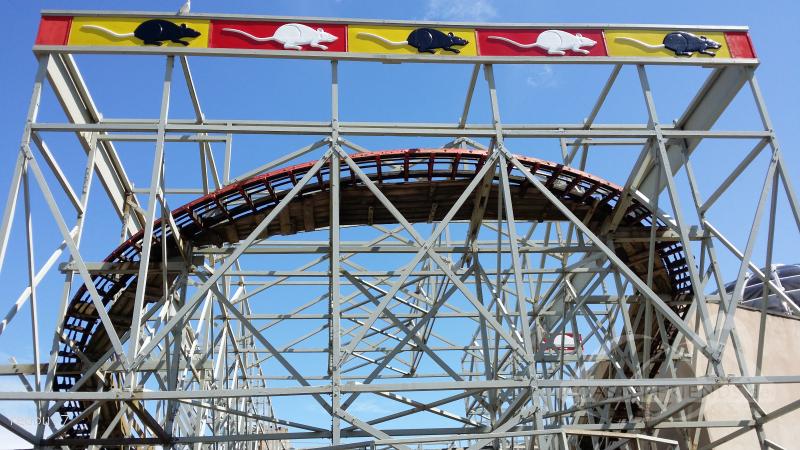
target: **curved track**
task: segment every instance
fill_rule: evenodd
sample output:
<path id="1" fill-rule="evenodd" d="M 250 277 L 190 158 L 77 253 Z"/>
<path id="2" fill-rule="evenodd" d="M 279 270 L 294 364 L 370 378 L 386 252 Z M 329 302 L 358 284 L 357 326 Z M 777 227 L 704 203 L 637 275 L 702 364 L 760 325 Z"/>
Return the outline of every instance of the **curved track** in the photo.
<path id="1" fill-rule="evenodd" d="M 432 203 L 439 204 L 431 219 L 440 220 L 488 158 L 486 152 L 455 149 L 411 149 L 356 154 L 351 157 L 411 223 L 428 221 Z M 247 236 L 314 163 L 306 163 L 255 176 L 225 187 L 174 210 L 172 215 L 182 238 L 195 248 L 237 242 Z M 85 375 L 93 363 L 107 360 L 112 352 L 110 342 L 85 287 L 81 287 L 72 299 L 63 322 L 63 337 L 56 370 L 55 391 L 96 390 L 100 383 L 119 385 L 119 380 L 107 375 L 103 378 Z M 579 217 L 583 218 L 591 229 L 597 231 L 610 216 L 621 194 L 619 186 L 586 173 L 559 164 L 532 158 L 518 157 L 528 168 Z M 262 238 L 278 234 L 287 234 L 327 227 L 329 220 L 328 165 L 288 205 L 288 220 L 273 221 Z M 343 164 L 341 176 L 341 225 L 395 223 L 394 219 Z M 137 278 L 135 274 L 96 274 L 93 281 L 123 342 L 130 328 Z M 677 242 L 658 243 L 653 290 L 675 299 L 692 291 L 681 245 Z M 563 220 L 563 216 L 515 169 L 509 174 L 516 220 Z M 647 242 L 617 245 L 614 250 L 638 275 L 645 277 L 647 260 Z M 646 207 L 635 202 L 629 208 L 618 230 L 644 236 L 650 228 L 650 215 Z M 115 249 L 104 261 L 137 267 L 142 246 L 141 232 Z M 145 302 L 149 304 L 160 301 L 164 282 L 159 271 L 153 269 L 148 277 Z M 88 407 L 87 402 L 67 401 L 58 409 L 65 422 L 74 418 Z M 65 435 L 71 438 L 89 437 L 89 423 L 87 419 L 76 423 Z M 101 410 L 101 430 L 113 419 L 120 405 L 109 401 Z M 470 199 L 457 213 L 453 220 L 469 220 L 474 205 Z M 178 249 L 167 230 L 168 253 L 177 257 Z M 497 182 L 495 178 L 488 206 L 496 204 Z M 496 218 L 498 212 L 489 206 L 484 219 Z M 163 237 L 157 223 L 153 239 L 159 243 Z M 125 432 L 117 426 L 111 437 Z M 160 260 L 160 252 L 154 252 L 153 260 Z"/>

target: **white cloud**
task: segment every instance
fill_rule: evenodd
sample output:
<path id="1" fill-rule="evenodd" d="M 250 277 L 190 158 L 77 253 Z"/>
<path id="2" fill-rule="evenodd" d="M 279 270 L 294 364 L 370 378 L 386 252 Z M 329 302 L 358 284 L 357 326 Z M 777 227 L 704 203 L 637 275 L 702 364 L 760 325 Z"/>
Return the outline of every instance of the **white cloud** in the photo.
<path id="1" fill-rule="evenodd" d="M 461 21 L 485 21 L 497 17 L 497 12 L 490 0 L 428 0 L 428 4 L 424 18 L 426 20 Z"/>
<path id="2" fill-rule="evenodd" d="M 367 414 L 379 414 L 384 415 L 390 413 L 391 411 L 382 405 L 375 401 L 371 399 L 365 399 L 355 402 L 349 409 L 352 413 Z"/>
<path id="3" fill-rule="evenodd" d="M 553 69 L 551 65 L 545 64 L 543 65 L 535 65 L 529 66 L 530 70 L 525 79 L 526 85 L 536 88 L 544 87 L 545 88 L 555 87 L 558 83 L 557 79 L 554 75 Z"/>

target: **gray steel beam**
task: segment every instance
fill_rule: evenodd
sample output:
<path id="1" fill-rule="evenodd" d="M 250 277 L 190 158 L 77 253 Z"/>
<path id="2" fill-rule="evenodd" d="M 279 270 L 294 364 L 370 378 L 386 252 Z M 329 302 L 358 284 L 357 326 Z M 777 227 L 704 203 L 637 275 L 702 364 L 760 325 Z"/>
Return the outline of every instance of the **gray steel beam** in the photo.
<path id="1" fill-rule="evenodd" d="M 85 401 L 110 400 L 130 401 L 139 400 L 185 399 L 224 398 L 279 396 L 300 396 L 324 394 L 330 394 L 330 385 L 325 384 L 307 386 L 240 389 L 219 389 L 208 391 L 154 391 L 132 392 L 117 390 L 94 392 L 0 392 L 0 401 L 77 400 Z M 583 387 L 596 388 L 640 387 L 663 388 L 687 386 L 696 387 L 720 385 L 775 384 L 800 384 L 800 375 L 780 376 L 713 376 L 643 379 L 597 379 L 539 380 L 539 387 L 550 389 L 570 389 Z M 438 382 L 415 382 L 368 384 L 345 384 L 340 388 L 343 393 L 408 392 L 479 390 L 520 388 L 527 388 L 531 383 L 527 380 L 506 379 L 502 380 L 456 382 L 451 380 Z"/>
<path id="2" fill-rule="evenodd" d="M 164 79 L 162 85 L 162 93 L 158 134 L 160 138 L 156 143 L 152 167 L 152 171 L 147 211 L 145 217 L 144 232 L 142 240 L 143 244 L 140 256 L 141 263 L 138 272 L 132 317 L 131 336 L 131 341 L 129 345 L 127 359 L 129 363 L 137 359 L 140 343 L 139 339 L 141 328 L 141 318 L 146 288 L 148 283 L 148 272 L 151 251 L 153 246 L 153 235 L 155 218 L 158 206 L 158 189 L 162 184 L 164 169 L 164 162 L 165 144 L 163 138 L 168 117 L 172 79 L 173 75 L 174 57 L 167 57 L 166 62 Z M 127 386 L 132 390 L 135 386 L 135 378 L 132 371 L 126 379 Z M 162 244 L 166 244 L 164 232 L 161 240 Z M 165 289 L 165 299 L 168 294 Z M 164 254 L 164 259 L 168 255 Z"/>
<path id="3" fill-rule="evenodd" d="M 455 135 L 474 138 L 491 138 L 496 136 L 496 131 L 488 125 L 480 124 L 469 124 L 462 128 L 448 124 L 396 123 L 367 123 L 363 124 L 343 122 L 339 124 L 341 135 L 362 136 L 408 136 L 431 137 L 451 137 Z M 309 135 L 326 136 L 331 134 L 330 124 L 316 124 L 276 122 L 231 124 L 208 121 L 202 124 L 190 124 L 176 121 L 167 125 L 166 133 L 185 135 L 208 133 Z M 653 137 L 655 133 L 644 128 L 606 127 L 576 128 L 572 126 L 560 127 L 556 124 L 535 127 L 517 126 L 508 126 L 503 128 L 503 133 L 506 138 L 527 138 L 638 139 Z M 39 123 L 32 125 L 32 130 L 40 132 L 93 132 L 156 133 L 158 128 L 156 123 L 128 121 L 104 121 L 100 123 Z M 769 137 L 769 132 L 754 130 L 728 131 L 664 129 L 662 134 L 668 138 L 683 139 L 760 139 Z M 111 142 L 107 137 L 103 142 Z"/>

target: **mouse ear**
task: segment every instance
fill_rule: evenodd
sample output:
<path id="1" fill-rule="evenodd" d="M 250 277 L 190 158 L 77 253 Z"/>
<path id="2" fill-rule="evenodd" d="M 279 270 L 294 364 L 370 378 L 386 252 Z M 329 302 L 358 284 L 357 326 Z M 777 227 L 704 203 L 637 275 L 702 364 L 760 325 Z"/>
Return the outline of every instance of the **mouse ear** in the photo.
<path id="1" fill-rule="evenodd" d="M 576 33 L 576 37 L 583 37 L 581 33 Z"/>
<path id="2" fill-rule="evenodd" d="M 324 32 L 323 28 L 317 28 L 317 31 L 321 33 Z"/>
<path id="3" fill-rule="evenodd" d="M 182 29 L 183 28 L 186 28 L 186 24 L 184 23 L 180 25 Z"/>
<path id="4" fill-rule="evenodd" d="M 449 36 L 453 36 L 455 35 L 451 32 L 449 32 L 448 34 Z"/>

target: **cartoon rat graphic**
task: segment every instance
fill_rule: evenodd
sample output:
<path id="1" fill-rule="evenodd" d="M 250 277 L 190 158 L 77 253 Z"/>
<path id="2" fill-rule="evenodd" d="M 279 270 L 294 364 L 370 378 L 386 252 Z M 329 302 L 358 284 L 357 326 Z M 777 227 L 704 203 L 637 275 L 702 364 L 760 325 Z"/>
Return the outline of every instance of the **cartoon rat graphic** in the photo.
<path id="1" fill-rule="evenodd" d="M 664 38 L 661 45 L 654 45 L 646 43 L 630 37 L 619 37 L 615 39 L 618 41 L 627 41 L 651 49 L 656 49 L 665 48 L 674 52 L 676 56 L 691 56 L 696 52 L 714 57 L 717 54 L 708 49 L 720 49 L 722 45 L 704 36 L 697 36 L 691 33 L 682 31 L 675 31 L 667 34 Z"/>
<path id="2" fill-rule="evenodd" d="M 162 45 L 164 41 L 169 41 L 181 44 L 185 46 L 190 45 L 182 38 L 190 38 L 199 37 L 201 33 L 193 29 L 188 27 L 184 24 L 178 25 L 170 21 L 159 19 L 153 19 L 142 22 L 132 33 L 121 34 L 97 25 L 82 25 L 81 30 L 96 30 L 116 38 L 122 38 L 135 37 L 143 41 L 144 45 Z"/>
<path id="3" fill-rule="evenodd" d="M 455 36 L 452 32 L 445 34 L 444 32 L 430 28 L 419 28 L 410 32 L 406 41 L 392 41 L 378 35 L 372 33 L 362 32 L 358 33 L 357 37 L 368 37 L 379 40 L 391 46 L 398 46 L 409 45 L 415 48 L 420 52 L 435 53 L 435 49 L 441 49 L 455 53 L 460 53 L 459 49 L 451 48 L 455 45 L 462 46 L 469 44 L 469 42 L 461 37 Z"/>
<path id="4" fill-rule="evenodd" d="M 578 53 L 587 54 L 590 52 L 581 47 L 593 47 L 597 42 L 581 35 L 580 33 L 572 34 L 562 30 L 545 30 L 538 35 L 535 43 L 523 44 L 515 41 L 511 39 L 499 36 L 488 36 L 488 39 L 500 40 L 524 49 L 536 47 L 543 49 L 550 55 L 564 55 L 567 50 Z"/>
<path id="5" fill-rule="evenodd" d="M 280 26 L 271 37 L 258 37 L 242 30 L 231 28 L 223 28 L 222 30 L 226 32 L 239 34 L 257 42 L 261 42 L 276 41 L 283 45 L 285 49 L 302 50 L 302 45 L 307 45 L 324 50 L 329 48 L 322 43 L 330 43 L 336 41 L 338 37 L 326 32 L 321 28 L 315 29 L 303 24 L 295 23 L 288 23 Z"/>

